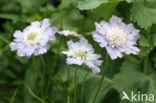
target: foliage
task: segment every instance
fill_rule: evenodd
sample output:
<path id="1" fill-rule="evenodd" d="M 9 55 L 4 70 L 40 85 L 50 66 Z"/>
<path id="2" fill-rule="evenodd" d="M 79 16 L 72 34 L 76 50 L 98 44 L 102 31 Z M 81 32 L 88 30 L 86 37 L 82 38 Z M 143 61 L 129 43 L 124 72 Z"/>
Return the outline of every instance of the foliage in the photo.
<path id="1" fill-rule="evenodd" d="M 77 103 L 92 103 L 94 98 L 103 73 L 104 73 L 105 77 L 99 93 L 96 99 L 95 103 L 121 103 L 122 91 L 126 91 L 128 93 L 132 91 L 136 92 L 139 91 L 143 93 L 152 93 L 156 96 L 156 0 L 0 0 L 0 103 L 72 103 L 74 94 L 73 93 L 75 89 L 73 79 L 76 68 L 78 68 L 77 77 L 78 77 L 77 84 Z M 12 52 L 9 47 L 9 43 L 13 40 L 13 34 L 15 30 L 21 30 L 31 23 L 32 21 L 41 20 L 44 18 L 50 18 L 52 25 L 60 30 L 68 29 L 79 33 L 88 39 L 95 49 L 95 52 L 101 54 L 104 61 L 103 65 L 100 67 L 102 71 L 101 73 L 96 75 L 91 73 L 91 71 L 86 67 L 69 66 L 65 62 L 65 56 L 63 56 L 62 51 L 67 49 L 66 42 L 75 38 L 65 37 L 57 34 L 57 40 L 49 43 L 53 46 L 45 55 L 28 58 L 22 57 L 18 57 L 15 52 Z M 134 23 L 135 27 L 140 30 L 140 37 L 137 44 L 141 51 L 139 55 L 124 55 L 124 58 L 112 61 L 106 57 L 106 51 L 104 48 L 100 48 L 96 42 L 92 40 L 92 33 L 95 29 L 94 23 L 103 20 L 108 21 L 112 15 L 116 15 L 122 18 L 127 23 Z M 88 73 L 87 78 L 83 81 L 87 73 Z M 142 103 L 151 103 L 149 102 L 139 102 Z M 152 102 L 156 103 L 156 101 Z"/>
<path id="2" fill-rule="evenodd" d="M 155 19 L 156 13 L 156 8 L 149 7 L 148 3 L 146 6 L 144 1 L 139 2 L 141 1 L 137 2 L 139 1 L 135 2 L 131 10 L 131 20 L 134 20 L 132 21 L 137 22 L 140 27 L 143 28 L 147 29 L 148 27 L 152 26 L 153 23 L 156 23 L 156 17 Z"/>

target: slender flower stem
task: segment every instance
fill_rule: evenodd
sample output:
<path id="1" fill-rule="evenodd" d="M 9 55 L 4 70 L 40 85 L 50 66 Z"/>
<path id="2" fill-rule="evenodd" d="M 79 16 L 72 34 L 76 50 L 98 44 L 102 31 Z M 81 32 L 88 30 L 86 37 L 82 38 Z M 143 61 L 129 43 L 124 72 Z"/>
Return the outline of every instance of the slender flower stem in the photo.
<path id="1" fill-rule="evenodd" d="M 67 67 L 67 75 L 68 81 L 70 80 L 70 69 L 71 68 Z M 68 83 L 69 83 L 69 82 L 68 82 Z"/>
<path id="2" fill-rule="evenodd" d="M 67 88 L 67 103 L 70 103 L 71 99 L 71 96 L 70 98 L 71 94 L 71 89 L 69 88 Z M 69 87 L 70 79 L 70 69 L 71 68 L 67 67 L 67 75 L 68 81 L 68 85 Z"/>
<path id="3" fill-rule="evenodd" d="M 70 88 L 66 89 L 68 90 L 67 103 L 70 103 L 71 99 L 70 97 L 71 91 L 71 89 Z"/>
<path id="4" fill-rule="evenodd" d="M 11 43 L 4 37 L 0 34 L 0 39 L 6 43 L 7 44 Z"/>
<path id="5" fill-rule="evenodd" d="M 10 45 L 6 45 L 2 50 L 4 52 L 8 50 L 9 48 L 10 50 Z"/>
<path id="6" fill-rule="evenodd" d="M 45 60 L 43 56 L 44 55 L 39 56 L 41 57 L 42 64 L 47 68 L 47 65 Z"/>
<path id="7" fill-rule="evenodd" d="M 100 81 L 100 84 L 99 85 L 96 93 L 92 103 L 95 103 L 97 96 L 98 95 L 102 85 L 104 78 L 104 74 L 103 72 L 102 77 Z"/>
<path id="8" fill-rule="evenodd" d="M 39 56 L 41 57 L 41 61 L 43 65 L 46 69 L 48 69 L 48 66 L 45 59 L 44 59 L 43 55 Z M 47 70 L 43 69 L 43 74 L 47 74 L 46 73 Z"/>
<path id="9" fill-rule="evenodd" d="M 104 71 L 104 69 L 102 75 L 100 82 L 100 84 L 99 85 L 96 93 L 92 103 L 96 103 L 95 102 L 100 90 L 103 83 L 103 81 L 105 76 L 104 73 L 105 75 Z M 109 63 L 109 56 L 110 55 L 106 54 L 105 63 L 105 67 L 103 68 L 108 68 L 108 63 L 109 65 L 108 61 Z"/>
<path id="10" fill-rule="evenodd" d="M 147 55 L 144 59 L 144 65 L 143 70 L 146 75 L 148 75 L 149 71 L 149 55 Z M 151 28 L 148 28 L 146 32 L 146 34 L 149 34 L 151 32 Z M 150 41 L 151 37 L 150 39 L 150 36 L 147 36 L 147 40 Z M 145 0 L 145 5 L 147 2 L 147 0 Z"/>
<path id="11" fill-rule="evenodd" d="M 45 60 L 43 55 L 40 55 L 40 62 L 42 63 L 43 67 L 41 70 L 42 74 L 41 77 L 41 81 L 44 85 L 45 81 L 46 71 L 48 70 L 47 66 L 48 67 Z M 41 92 L 44 93 L 45 93 L 47 88 L 45 89 L 46 88 L 41 88 Z"/>
<path id="12" fill-rule="evenodd" d="M 74 75 L 74 102 L 72 103 L 76 103 L 77 100 L 76 95 L 77 97 L 77 74 L 78 68 L 76 67 Z"/>
<path id="13" fill-rule="evenodd" d="M 81 97 L 81 103 L 83 103 L 83 98 L 84 92 L 85 82 L 89 74 L 89 71 L 88 71 L 85 76 L 82 82 L 82 86 Z"/>
<path id="14" fill-rule="evenodd" d="M 104 81 L 105 81 L 111 84 L 112 84 L 112 80 L 106 77 L 105 76 Z"/>
<path id="15" fill-rule="evenodd" d="M 43 94 L 44 93 L 48 93 L 49 91 L 51 80 L 50 81 L 51 72 L 51 68 L 49 68 L 47 63 L 43 55 L 39 56 L 41 57 L 41 61 L 43 65 L 44 66 L 42 70 L 43 70 L 42 80 L 45 84 L 45 76 L 49 75 L 48 76 L 47 79 L 49 80 L 47 81 L 46 82 L 45 88 L 42 89 Z"/>
<path id="16" fill-rule="evenodd" d="M 11 42 L 9 41 L 4 37 L 0 34 L 0 40 L 1 40 L 7 44 L 9 44 L 5 46 L 2 50 L 3 51 L 8 50 L 10 47 L 9 43 Z"/>
<path id="17" fill-rule="evenodd" d="M 18 92 L 18 89 L 16 89 L 15 92 L 14 92 L 12 97 L 11 98 L 10 103 L 14 103 L 15 98 Z"/>
<path id="18" fill-rule="evenodd" d="M 41 102 L 39 103 L 47 103 L 45 101 L 36 95 L 34 93 L 29 87 L 26 83 L 25 85 L 29 93 L 35 98 L 39 101 Z"/>

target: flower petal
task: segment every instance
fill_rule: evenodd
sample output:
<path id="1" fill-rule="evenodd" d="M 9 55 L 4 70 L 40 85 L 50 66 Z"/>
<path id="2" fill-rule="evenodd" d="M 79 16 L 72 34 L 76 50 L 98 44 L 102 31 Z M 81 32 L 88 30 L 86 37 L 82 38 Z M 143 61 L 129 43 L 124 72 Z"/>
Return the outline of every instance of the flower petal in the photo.
<path id="1" fill-rule="evenodd" d="M 86 65 L 91 69 L 94 74 L 96 74 L 100 72 L 101 71 L 100 68 L 95 65 L 91 62 L 86 62 Z"/>
<path id="2" fill-rule="evenodd" d="M 105 37 L 99 34 L 97 33 L 99 32 L 93 32 L 93 37 L 96 42 L 100 43 L 100 46 L 103 47 L 107 46 L 108 42 L 106 41 Z"/>
<path id="3" fill-rule="evenodd" d="M 112 60 L 113 60 L 119 57 L 120 58 L 122 58 L 122 55 L 118 48 L 114 47 L 115 48 L 112 48 L 108 46 L 107 45 L 106 49 L 110 56 Z"/>
<path id="4" fill-rule="evenodd" d="M 122 23 L 122 19 L 118 17 L 113 15 L 110 20 L 110 23 L 113 24 L 115 23 L 118 24 Z"/>
<path id="5" fill-rule="evenodd" d="M 41 21 L 42 25 L 41 23 L 41 28 L 45 30 L 46 29 L 49 27 L 50 27 L 51 23 L 50 25 L 50 20 L 46 18 L 47 19 L 43 19 L 42 23 Z"/>
<path id="6" fill-rule="evenodd" d="M 82 65 L 84 62 L 82 60 L 73 58 L 67 58 L 66 60 L 67 64 L 73 64 Z"/>

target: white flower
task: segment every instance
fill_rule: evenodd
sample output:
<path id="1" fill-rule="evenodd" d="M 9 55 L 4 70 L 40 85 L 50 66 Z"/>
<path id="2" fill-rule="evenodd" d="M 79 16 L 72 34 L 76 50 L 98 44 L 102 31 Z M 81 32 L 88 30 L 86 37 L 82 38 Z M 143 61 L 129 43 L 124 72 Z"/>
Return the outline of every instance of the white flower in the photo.
<path id="1" fill-rule="evenodd" d="M 135 47 L 137 39 L 138 39 L 139 35 L 139 30 L 135 29 L 133 25 L 134 24 L 127 24 L 127 25 L 119 18 L 115 16 L 112 16 L 109 23 L 104 21 L 102 21 L 99 23 L 95 23 L 96 27 L 96 31 L 94 33 L 93 31 L 93 36 L 94 40 L 98 42 L 98 44 L 99 42 L 101 47 L 105 47 L 111 58 L 111 59 L 115 59 L 119 57 L 122 58 L 123 54 L 121 53 L 130 54 L 138 54 L 140 50 L 136 47 Z"/>
<path id="2" fill-rule="evenodd" d="M 64 36 L 68 36 L 80 38 L 81 36 L 81 35 L 75 32 L 68 30 L 62 30 L 64 31 L 60 31 L 57 33 L 64 35 Z"/>
<path id="3" fill-rule="evenodd" d="M 65 54 L 69 57 L 66 60 L 68 65 L 69 64 L 75 64 L 79 65 L 86 64 L 91 70 L 92 68 L 92 72 L 94 73 L 96 73 L 100 72 L 100 70 L 98 66 L 99 66 L 103 63 L 102 62 L 101 60 L 98 60 L 101 56 L 97 54 L 94 54 L 94 50 L 92 46 L 93 45 L 88 44 L 88 42 L 85 38 L 81 38 L 79 42 L 68 41 L 67 43 L 69 51 L 63 51 L 63 54 Z"/>
<path id="4" fill-rule="evenodd" d="M 17 30 L 13 35 L 15 39 L 14 38 L 14 42 L 11 43 L 10 46 L 12 50 L 17 50 L 17 55 L 20 56 L 25 56 L 29 57 L 33 55 L 38 55 L 46 53 L 50 46 L 48 43 L 49 40 L 55 40 L 55 33 L 58 31 L 54 28 L 50 27 L 50 23 L 49 19 L 43 19 L 45 20 L 38 22 L 40 21 L 32 22 L 30 26 L 27 27 L 22 31 Z"/>

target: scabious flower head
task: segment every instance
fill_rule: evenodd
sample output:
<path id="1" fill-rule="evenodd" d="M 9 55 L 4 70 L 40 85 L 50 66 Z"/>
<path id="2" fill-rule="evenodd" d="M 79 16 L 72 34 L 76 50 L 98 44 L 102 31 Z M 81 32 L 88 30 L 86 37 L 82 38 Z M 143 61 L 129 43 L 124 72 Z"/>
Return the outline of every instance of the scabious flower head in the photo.
<path id="1" fill-rule="evenodd" d="M 81 35 L 75 32 L 68 30 L 62 30 L 64 31 L 59 31 L 58 33 L 65 36 L 68 36 L 80 38 L 81 36 Z"/>
<path id="2" fill-rule="evenodd" d="M 94 32 L 93 33 L 93 37 L 95 41 L 99 43 L 101 47 L 105 47 L 111 58 L 111 59 L 122 58 L 123 54 L 121 53 L 130 54 L 138 54 L 140 50 L 136 47 L 135 47 L 137 39 L 138 39 L 139 35 L 139 30 L 135 29 L 133 25 L 134 24 L 127 24 L 127 26 L 124 22 L 123 23 L 121 18 L 114 16 L 112 16 L 109 22 L 102 21 L 99 23 L 95 23 L 96 27 L 96 31 Z"/>
<path id="3" fill-rule="evenodd" d="M 65 54 L 69 57 L 66 60 L 67 64 L 75 64 L 80 65 L 84 64 L 88 66 L 92 71 L 93 73 L 97 73 L 101 71 L 100 70 L 98 66 L 99 66 L 103 63 L 102 62 L 101 60 L 98 60 L 101 56 L 97 54 L 94 54 L 94 50 L 91 44 L 88 44 L 88 41 L 84 38 L 82 37 L 79 42 L 68 41 L 67 43 L 69 51 L 63 51 L 63 54 Z"/>
<path id="4" fill-rule="evenodd" d="M 10 46 L 12 50 L 17 50 L 17 55 L 20 56 L 25 56 L 29 57 L 33 55 L 38 55 L 46 53 L 50 46 L 48 43 L 49 40 L 55 40 L 55 34 L 57 31 L 55 28 L 51 27 L 50 28 L 50 23 L 49 19 L 44 19 L 44 20 L 39 22 L 39 21 L 32 22 L 30 26 L 28 26 L 22 31 L 17 30 L 13 35 L 15 39 L 14 40 L 11 44 L 10 42 Z"/>

